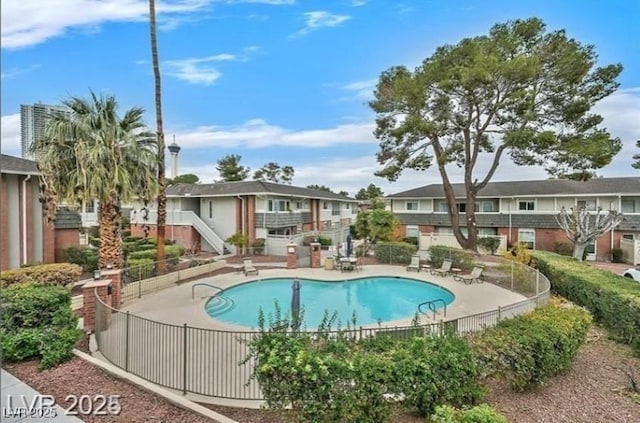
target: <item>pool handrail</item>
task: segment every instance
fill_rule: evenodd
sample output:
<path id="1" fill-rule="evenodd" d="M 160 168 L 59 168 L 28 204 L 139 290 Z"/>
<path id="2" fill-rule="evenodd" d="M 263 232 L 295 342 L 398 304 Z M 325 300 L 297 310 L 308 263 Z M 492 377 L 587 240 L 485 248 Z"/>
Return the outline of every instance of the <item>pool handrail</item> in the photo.
<path id="1" fill-rule="evenodd" d="M 422 306 L 426 305 L 433 314 L 433 319 L 435 319 L 436 315 L 436 309 L 435 304 L 439 302 L 442 302 L 444 309 L 444 317 L 446 317 L 446 313 L 447 305 L 446 301 L 443 299 L 440 298 L 432 300 L 426 301 L 418 305 L 418 311 L 423 314 L 427 314 L 428 313 L 422 310 Z"/>
<path id="2" fill-rule="evenodd" d="M 195 289 L 198 286 L 207 286 L 218 290 L 220 291 L 212 296 L 212 297 L 215 296 L 224 290 L 223 288 L 211 284 L 205 283 L 197 283 L 192 286 L 192 299 L 194 299 Z M 202 297 L 200 298 L 204 298 L 206 297 Z"/>

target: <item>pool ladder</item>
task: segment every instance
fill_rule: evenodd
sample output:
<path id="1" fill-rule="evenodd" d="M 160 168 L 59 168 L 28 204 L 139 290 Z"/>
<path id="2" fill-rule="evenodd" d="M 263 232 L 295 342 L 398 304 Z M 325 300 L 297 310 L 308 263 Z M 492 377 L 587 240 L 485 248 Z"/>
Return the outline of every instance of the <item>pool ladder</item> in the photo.
<path id="1" fill-rule="evenodd" d="M 426 301 L 418 305 L 418 311 L 421 313 L 426 315 L 428 312 L 424 310 L 423 309 L 424 306 L 427 306 L 429 310 L 433 313 L 433 318 L 435 321 L 437 311 L 436 304 L 441 303 L 443 303 L 442 304 L 444 308 L 444 317 L 446 317 L 447 304 L 445 300 L 443 299 L 434 299 L 436 300 L 432 300 Z"/>

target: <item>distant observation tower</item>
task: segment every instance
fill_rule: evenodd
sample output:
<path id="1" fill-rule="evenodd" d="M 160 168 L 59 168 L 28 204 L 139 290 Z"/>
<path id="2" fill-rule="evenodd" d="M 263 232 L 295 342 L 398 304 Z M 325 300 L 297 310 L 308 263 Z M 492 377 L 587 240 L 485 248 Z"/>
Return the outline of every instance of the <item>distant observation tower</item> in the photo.
<path id="1" fill-rule="evenodd" d="M 178 153 L 180 152 L 181 148 L 181 147 L 176 144 L 175 139 L 175 134 L 173 137 L 173 143 L 168 146 L 168 150 L 170 151 L 172 157 L 171 170 L 171 177 L 172 179 L 177 177 L 178 161 Z"/>

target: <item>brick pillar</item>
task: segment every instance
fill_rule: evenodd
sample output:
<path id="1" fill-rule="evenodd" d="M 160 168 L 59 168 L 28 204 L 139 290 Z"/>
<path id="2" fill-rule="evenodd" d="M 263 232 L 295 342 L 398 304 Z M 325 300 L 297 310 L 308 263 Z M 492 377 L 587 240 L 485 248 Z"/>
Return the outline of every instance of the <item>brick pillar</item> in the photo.
<path id="1" fill-rule="evenodd" d="M 123 285 L 122 280 L 122 269 L 111 269 L 107 270 L 101 270 L 101 279 L 106 280 L 111 280 L 112 284 L 112 291 L 111 306 L 115 309 L 120 309 L 122 294 Z"/>
<path id="2" fill-rule="evenodd" d="M 84 329 L 87 332 L 91 332 L 96 325 L 95 316 L 95 300 L 94 291 L 97 287 L 98 295 L 103 302 L 107 304 L 111 302 L 111 297 L 108 293 L 108 288 L 111 284 L 111 280 L 95 280 L 86 283 L 83 287 L 83 307 Z M 110 317 L 111 313 L 105 313 Z"/>
<path id="3" fill-rule="evenodd" d="M 316 242 L 310 244 L 310 258 L 311 268 L 317 268 L 321 267 L 321 244 L 319 243 L 314 243 Z"/>
<path id="4" fill-rule="evenodd" d="M 288 244 L 287 247 L 287 268 L 290 269 L 296 269 L 297 267 L 298 262 L 297 257 L 297 245 L 295 244 Z"/>

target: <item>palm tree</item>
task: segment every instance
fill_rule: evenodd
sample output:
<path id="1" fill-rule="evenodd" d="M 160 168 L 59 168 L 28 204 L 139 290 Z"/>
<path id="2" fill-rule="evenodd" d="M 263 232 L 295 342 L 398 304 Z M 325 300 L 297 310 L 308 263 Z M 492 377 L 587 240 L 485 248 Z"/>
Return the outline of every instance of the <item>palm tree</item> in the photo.
<path id="1" fill-rule="evenodd" d="M 154 134 L 147 132 L 142 120 L 144 109 L 135 107 L 130 109 L 121 117 L 117 113 L 118 104 L 114 96 L 97 96 L 92 91 L 89 99 L 73 97 L 63 102 L 71 111 L 70 115 L 55 113 L 49 116 L 43 138 L 35 141 L 31 148 L 42 176 L 44 206 L 49 220 L 53 218 L 57 205 L 63 203 L 75 207 L 85 201 L 95 199 L 99 201 L 99 231 L 100 245 L 98 266 L 103 270 L 110 265 L 120 269 L 123 265 L 122 243 L 121 236 L 121 204 L 135 200 L 145 202 L 152 200 L 157 195 L 156 164 L 157 143 Z"/>
<path id="2" fill-rule="evenodd" d="M 162 109 L 161 82 L 157 45 L 156 26 L 155 0 L 149 0 L 150 37 L 154 77 L 155 97 L 156 125 L 158 154 L 157 161 L 158 165 L 157 170 L 158 189 L 157 206 L 157 255 L 156 257 L 159 273 L 165 273 L 166 269 L 165 256 L 165 235 L 166 213 L 166 189 L 165 166 L 165 145 L 163 127 Z"/>

